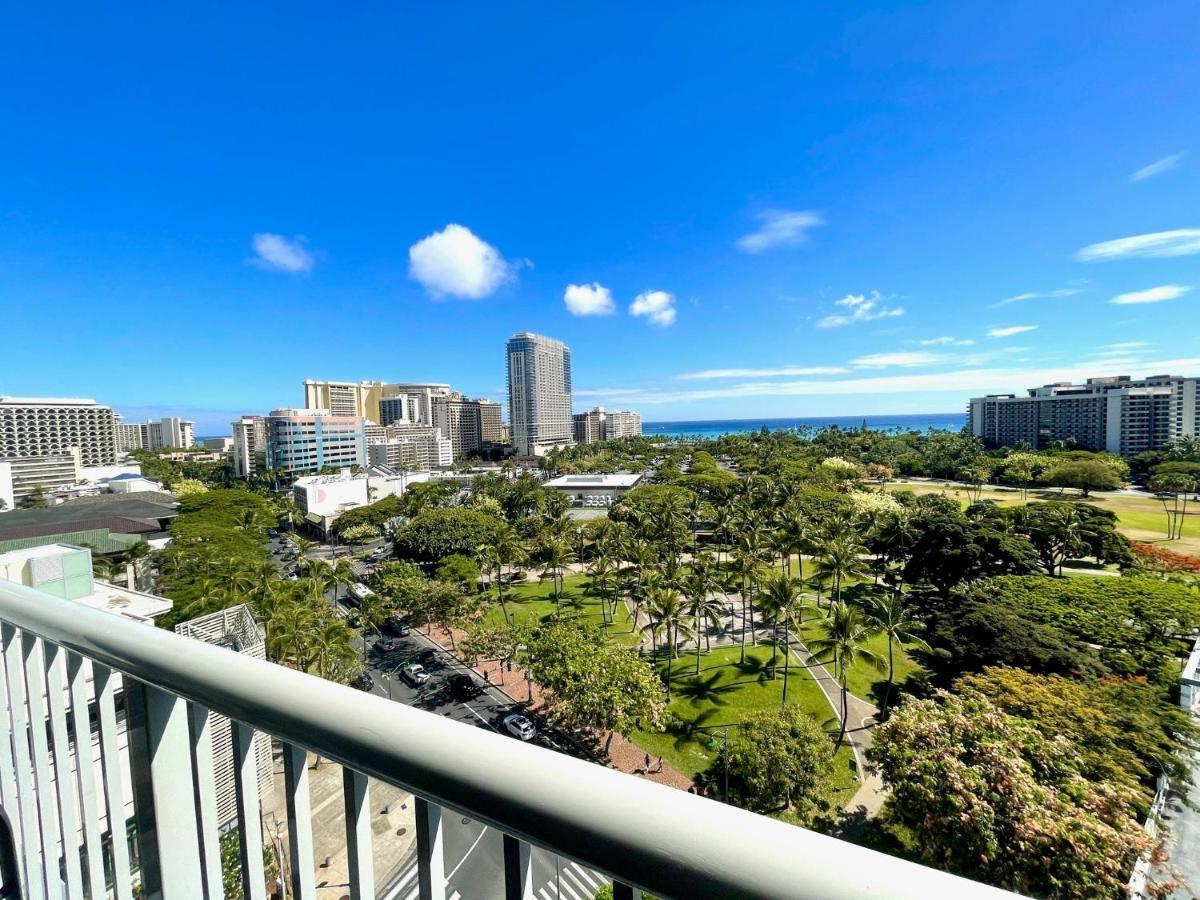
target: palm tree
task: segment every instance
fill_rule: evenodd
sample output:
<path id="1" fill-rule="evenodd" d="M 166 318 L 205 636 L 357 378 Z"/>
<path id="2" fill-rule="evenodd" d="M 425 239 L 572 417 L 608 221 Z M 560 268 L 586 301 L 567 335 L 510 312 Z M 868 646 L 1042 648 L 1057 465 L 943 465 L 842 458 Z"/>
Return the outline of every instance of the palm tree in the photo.
<path id="1" fill-rule="evenodd" d="M 835 605 L 840 603 L 842 586 L 846 580 L 865 576 L 868 572 L 867 566 L 863 563 L 861 556 L 866 553 L 866 548 L 856 541 L 848 538 L 839 536 L 822 545 L 815 566 L 817 577 L 831 581 L 831 600 Z"/>
<path id="2" fill-rule="evenodd" d="M 694 559 L 691 569 L 682 579 L 682 589 L 689 602 L 688 611 L 693 618 L 696 644 L 696 675 L 700 673 L 700 661 L 701 651 L 700 644 L 701 620 L 704 618 L 706 626 L 719 628 L 722 620 L 723 605 L 712 595 L 717 583 L 714 564 L 711 555 L 705 554 Z M 704 634 L 707 643 L 709 631 L 706 627 Z"/>
<path id="3" fill-rule="evenodd" d="M 564 568 L 574 559 L 571 549 L 562 539 L 552 537 L 543 544 L 541 550 L 543 575 L 551 575 L 557 612 L 561 614 L 561 592 Z"/>
<path id="4" fill-rule="evenodd" d="M 610 580 L 616 573 L 616 563 L 604 550 L 597 547 L 597 553 L 591 563 L 589 571 L 592 582 L 601 598 L 602 620 L 604 626 L 610 624 L 608 618 L 609 603 L 608 599 Z"/>
<path id="5" fill-rule="evenodd" d="M 881 709 L 881 719 L 886 722 L 894 677 L 894 646 L 897 642 L 902 645 L 914 644 L 928 651 L 928 644 L 916 634 L 924 628 L 923 624 L 912 617 L 911 610 L 901 592 L 897 591 L 884 598 L 873 598 L 868 615 L 879 633 L 885 634 L 888 640 L 887 661 L 887 683 Z"/>
<path id="6" fill-rule="evenodd" d="M 92 561 L 93 577 L 110 582 L 116 571 L 115 567 L 111 559 L 97 556 L 93 556 Z"/>
<path id="7" fill-rule="evenodd" d="M 669 587 L 657 587 L 649 599 L 647 605 L 647 615 L 651 621 L 643 628 L 650 633 L 653 643 L 657 634 L 663 634 L 667 650 L 666 679 L 667 699 L 670 700 L 673 669 L 673 661 L 677 655 L 677 647 L 680 637 L 686 640 L 693 635 L 689 620 L 688 612 L 677 591 Z M 653 647 L 656 656 L 657 648 Z"/>
<path id="8" fill-rule="evenodd" d="M 750 609 L 749 598 L 751 587 L 757 582 L 759 575 L 759 561 L 753 554 L 739 550 L 733 561 L 733 574 L 738 580 L 742 606 L 743 618 L 741 633 L 741 641 L 740 664 L 744 665 L 745 661 L 747 622 L 747 614 Z"/>
<path id="9" fill-rule="evenodd" d="M 858 607 L 837 603 L 832 606 L 830 615 L 823 623 L 823 634 L 809 642 L 809 649 L 820 662 L 833 662 L 834 676 L 840 688 L 841 697 L 840 720 L 840 733 L 835 746 L 840 746 L 848 728 L 848 675 L 850 666 L 857 662 L 868 664 L 882 672 L 885 667 L 883 659 L 867 647 L 867 641 L 879 631 L 865 616 Z"/>
<path id="10" fill-rule="evenodd" d="M 149 544 L 140 540 L 126 548 L 123 554 L 124 560 L 130 567 L 132 584 L 128 586 L 136 591 L 140 582 L 141 571 L 143 563 L 150 557 L 152 552 Z"/>
<path id="11" fill-rule="evenodd" d="M 802 617 L 802 595 L 799 582 L 784 572 L 775 572 L 764 585 L 762 600 L 765 608 L 770 614 L 773 622 L 772 635 L 772 680 L 776 674 L 776 662 L 779 628 L 783 627 L 785 648 L 785 679 L 782 702 L 786 702 L 788 675 L 790 671 L 790 642 L 789 631 L 792 621 Z"/>
<path id="12" fill-rule="evenodd" d="M 778 526 L 779 542 L 785 556 L 787 574 L 792 575 L 791 557 L 796 554 L 798 566 L 798 576 L 802 581 L 804 576 L 803 561 L 803 553 L 810 549 L 812 534 L 811 522 L 807 515 L 795 507 L 790 507 L 785 509 Z"/>
<path id="13" fill-rule="evenodd" d="M 335 602 L 340 598 L 340 587 L 348 587 L 358 582 L 358 576 L 352 563 L 347 558 L 342 558 L 331 564 L 329 582 L 333 588 Z"/>

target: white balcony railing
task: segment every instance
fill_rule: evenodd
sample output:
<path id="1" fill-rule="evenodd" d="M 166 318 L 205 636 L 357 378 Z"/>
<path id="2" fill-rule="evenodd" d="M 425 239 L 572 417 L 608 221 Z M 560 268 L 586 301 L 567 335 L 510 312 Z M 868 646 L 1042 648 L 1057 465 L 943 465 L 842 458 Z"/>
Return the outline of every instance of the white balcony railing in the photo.
<path id="1" fill-rule="evenodd" d="M 642 889 L 664 898 L 821 898 L 986 898 L 1012 895 L 965 880 L 434 715 L 22 587 L 0 582 L 0 630 L 3 658 L 0 705 L 9 739 L 0 740 L 0 838 L 1 896 L 97 898 L 131 898 L 135 875 L 144 896 L 183 900 L 223 897 L 209 730 L 217 713 L 232 720 L 244 897 L 263 898 L 265 890 L 260 802 L 251 740 L 259 730 L 282 742 L 290 898 L 316 899 L 307 751 L 342 764 L 349 893 L 356 900 L 375 896 L 368 776 L 413 794 L 420 898 L 446 898 L 443 810 L 471 817 L 503 833 L 503 863 L 487 893 L 515 900 L 533 897 L 530 857 L 534 846 L 573 860 L 612 878 L 617 900 Z M 112 810 L 123 811 L 125 793 L 132 793 L 137 837 L 137 872 L 122 839 L 102 843 L 102 834 L 124 836 L 126 822 L 105 822 Z M 119 761 L 114 684 L 121 675 L 129 740 L 128 769 Z M 101 766 L 78 757 L 75 735 L 91 735 L 89 706 L 97 712 Z"/>

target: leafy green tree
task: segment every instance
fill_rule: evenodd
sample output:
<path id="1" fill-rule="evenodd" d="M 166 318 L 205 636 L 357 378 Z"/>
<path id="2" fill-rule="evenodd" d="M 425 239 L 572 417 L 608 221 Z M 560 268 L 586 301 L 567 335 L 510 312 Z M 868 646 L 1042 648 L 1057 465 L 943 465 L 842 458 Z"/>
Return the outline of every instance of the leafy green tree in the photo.
<path id="1" fill-rule="evenodd" d="M 976 691 L 960 695 L 939 692 L 935 700 L 907 700 L 876 733 L 868 755 L 890 792 L 883 815 L 907 834 L 906 848 L 927 863 L 1028 895 L 1049 898 L 1085 898 L 1115 896 L 1124 886 L 1134 858 L 1152 845 L 1136 817 L 1138 793 L 1123 784 L 1088 779 L 1086 764 L 1066 737 L 1047 738 L 1032 722 L 1004 713 Z"/>
<path id="2" fill-rule="evenodd" d="M 1033 573 L 1037 570 L 1038 560 L 1032 545 L 1023 536 L 1002 531 L 989 522 L 970 520 L 956 508 L 950 509 L 936 507 L 911 518 L 910 524 L 913 535 L 912 546 L 903 570 L 903 580 L 911 585 L 925 583 L 930 584 L 945 598 L 956 585 L 992 575 Z"/>
<path id="3" fill-rule="evenodd" d="M 435 563 L 452 554 L 471 555 L 478 546 L 491 541 L 500 522 L 496 519 L 472 509 L 460 508 L 434 508 L 421 511 L 395 533 L 395 550 L 399 558 L 426 563 Z"/>
<path id="4" fill-rule="evenodd" d="M 1140 817 L 1145 815 L 1161 774 L 1166 774 L 1179 784 L 1188 781 L 1189 755 L 1200 741 L 1200 722 L 1171 699 L 1168 689 L 1139 678 L 1076 678 L 1034 674 L 1020 669 L 997 667 L 962 677 L 954 686 L 958 693 L 977 691 L 1006 713 L 1031 722 L 1049 739 L 1064 736 L 1076 747 L 1087 779 L 1126 784 L 1142 791 Z"/>
<path id="5" fill-rule="evenodd" d="M 761 711 L 750 716 L 730 737 L 726 756 L 731 782 L 735 785 L 739 800 L 748 808 L 763 812 L 787 810 L 801 826 L 810 826 L 820 816 L 828 812 L 833 793 L 833 767 L 834 745 L 813 718 L 794 705 L 779 710 Z"/>
<path id="6" fill-rule="evenodd" d="M 523 664 L 531 677 L 545 689 L 552 717 L 570 727 L 610 733 L 604 747 L 607 753 L 613 732 L 628 736 L 635 729 L 661 731 L 665 705 L 663 684 L 647 664 L 633 651 L 605 642 L 598 631 L 574 623 L 553 622 L 534 630 L 526 636 L 521 652 Z"/>
<path id="7" fill-rule="evenodd" d="M 1120 488 L 1122 481 L 1112 467 L 1099 460 L 1092 459 L 1066 461 L 1058 464 L 1046 474 L 1046 480 L 1054 486 L 1075 488 L 1081 491 L 1083 497 L 1088 497 L 1091 491 L 1110 491 Z"/>
<path id="8" fill-rule="evenodd" d="M 435 578 L 459 584 L 463 590 L 473 591 L 477 589 L 480 576 L 480 569 L 478 564 L 470 557 L 460 554 L 452 554 L 441 560 L 435 572 Z"/>

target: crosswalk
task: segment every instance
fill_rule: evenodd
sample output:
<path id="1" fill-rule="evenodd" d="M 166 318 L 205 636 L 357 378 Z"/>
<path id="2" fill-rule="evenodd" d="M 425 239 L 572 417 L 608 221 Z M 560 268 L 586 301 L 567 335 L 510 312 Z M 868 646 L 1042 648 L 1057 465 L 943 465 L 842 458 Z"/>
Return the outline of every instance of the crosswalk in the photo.
<path id="1" fill-rule="evenodd" d="M 593 900 L 599 887 L 608 883 L 607 879 L 595 872 L 571 861 L 559 864 L 556 871 L 551 873 L 551 880 L 537 887 L 534 892 L 538 900 Z M 382 895 L 381 900 L 418 900 L 419 890 L 417 865 L 415 859 L 402 873 L 399 879 Z M 447 900 L 463 900 L 463 895 L 449 885 L 446 895 Z"/>

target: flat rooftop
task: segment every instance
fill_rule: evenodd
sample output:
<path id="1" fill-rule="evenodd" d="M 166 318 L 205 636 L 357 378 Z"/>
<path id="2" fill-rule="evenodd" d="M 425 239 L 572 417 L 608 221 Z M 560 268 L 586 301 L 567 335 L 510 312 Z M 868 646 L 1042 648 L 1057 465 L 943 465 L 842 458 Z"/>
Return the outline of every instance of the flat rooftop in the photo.
<path id="1" fill-rule="evenodd" d="M 568 490 L 580 488 L 589 488 L 628 489 L 633 487 L 641 481 L 643 476 L 639 473 L 618 473 L 614 474 L 577 474 L 560 476 L 546 482 L 544 486 L 564 490 Z"/>

